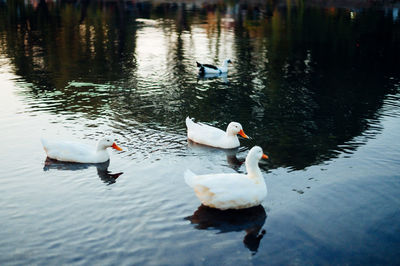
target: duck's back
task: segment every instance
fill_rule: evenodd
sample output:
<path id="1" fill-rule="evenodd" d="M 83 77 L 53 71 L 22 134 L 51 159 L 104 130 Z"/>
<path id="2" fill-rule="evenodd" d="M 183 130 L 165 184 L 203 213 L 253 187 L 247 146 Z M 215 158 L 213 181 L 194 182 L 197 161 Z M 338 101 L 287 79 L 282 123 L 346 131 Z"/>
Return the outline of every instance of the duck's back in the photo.
<path id="1" fill-rule="evenodd" d="M 96 155 L 93 147 L 83 144 L 70 141 L 54 141 L 42 139 L 42 143 L 48 157 L 54 159 L 61 161 L 72 162 L 91 163 L 93 159 Z"/>
<path id="2" fill-rule="evenodd" d="M 193 121 L 188 117 L 186 118 L 187 134 L 188 138 L 193 141 L 197 143 L 212 146 L 216 146 L 220 145 L 222 140 L 225 136 L 227 134 L 223 130 L 207 125 L 200 123 L 196 123 Z"/>
<path id="3" fill-rule="evenodd" d="M 220 209 L 241 209 L 259 205 L 265 197 L 267 193 L 266 185 L 263 183 L 258 184 L 243 174 L 216 174 L 195 176 L 194 174 L 186 173 L 185 178 L 186 182 L 193 188 L 197 196 L 204 205 Z"/>

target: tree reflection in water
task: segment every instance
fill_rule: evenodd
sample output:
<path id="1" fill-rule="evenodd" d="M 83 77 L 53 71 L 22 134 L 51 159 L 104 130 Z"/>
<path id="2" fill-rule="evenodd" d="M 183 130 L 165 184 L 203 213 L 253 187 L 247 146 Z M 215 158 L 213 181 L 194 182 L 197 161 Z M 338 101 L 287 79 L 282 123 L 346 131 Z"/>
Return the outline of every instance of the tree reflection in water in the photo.
<path id="1" fill-rule="evenodd" d="M 366 8 L 370 3 L 363 3 L 358 10 L 342 7 L 317 8 L 303 0 L 289 5 L 283 1 L 253 1 L 188 3 L 109 1 L 104 2 L 80 1 L 30 1 L 11 0 L 0 5 L 0 53 L 10 59 L 21 84 L 21 93 L 32 107 L 32 112 L 44 111 L 60 115 L 72 115 L 76 118 L 83 117 L 94 120 L 110 116 L 119 121 L 135 121 L 144 126 L 157 125 L 179 135 L 184 131 L 184 119 L 188 115 L 220 127 L 230 121 L 237 121 L 250 130 L 254 140 L 242 144 L 248 148 L 256 144 L 262 146 L 271 157 L 270 168 L 286 167 L 299 170 L 335 158 L 342 153 L 351 153 L 369 138 L 374 138 L 380 131 L 379 111 L 386 96 L 396 92 L 399 80 L 398 19 L 390 13 Z M 228 57 L 236 63 L 227 76 L 228 83 L 222 78 L 198 80 L 195 60 L 201 60 L 218 64 Z M 71 86 L 78 83 L 90 84 L 86 86 Z"/>

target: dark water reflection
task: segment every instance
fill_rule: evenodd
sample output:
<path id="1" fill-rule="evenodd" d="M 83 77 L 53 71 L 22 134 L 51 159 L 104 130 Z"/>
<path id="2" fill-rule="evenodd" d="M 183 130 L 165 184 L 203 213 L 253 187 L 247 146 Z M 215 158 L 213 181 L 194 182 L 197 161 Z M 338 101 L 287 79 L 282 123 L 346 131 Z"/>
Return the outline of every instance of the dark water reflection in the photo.
<path id="1" fill-rule="evenodd" d="M 224 4 L 218 5 L 170 4 L 143 2 L 90 3 L 86 1 L 76 3 L 34 1 L 34 6 L 20 1 L 8 1 L 0 10 L 0 49 L 12 62 L 26 89 L 20 92 L 31 101 L 32 111 L 44 111 L 60 114 L 72 114 L 93 119 L 110 116 L 118 120 L 133 120 L 151 127 L 162 127 L 176 133 L 184 131 L 184 118 L 188 115 L 223 126 L 233 120 L 240 121 L 254 138 L 271 156 L 272 167 L 284 166 L 299 169 L 325 161 L 344 151 L 351 152 L 359 145 L 346 143 L 372 126 L 379 132 L 379 123 L 374 121 L 386 95 L 396 92 L 399 70 L 398 36 L 399 28 L 398 19 L 382 9 L 323 9 L 307 6 L 280 6 L 268 1 L 263 4 Z M 199 59 L 213 63 L 221 62 L 229 56 L 236 64 L 227 77 L 197 80 L 195 61 Z"/>
<path id="2" fill-rule="evenodd" d="M 196 143 L 190 140 L 188 140 L 188 147 L 190 147 L 191 151 L 198 155 L 201 154 L 207 154 L 218 153 L 225 154 L 226 156 L 226 160 L 229 166 L 233 169 L 238 171 L 241 165 L 245 162 L 245 158 L 238 158 L 237 155 L 240 149 L 240 148 L 231 149 L 227 149 L 223 150 L 199 144 Z"/>
<path id="3" fill-rule="evenodd" d="M 121 121 L 134 120 L 147 127 L 164 128 L 176 134 L 184 130 L 184 118 L 189 115 L 222 127 L 232 120 L 240 121 L 256 141 L 244 144 L 249 147 L 257 143 L 270 153 L 272 167 L 288 167 L 299 169 L 328 160 L 342 152 L 352 152 L 359 144 L 348 142 L 374 126 L 374 133 L 366 137 L 372 138 L 380 129 L 377 114 L 386 96 L 395 92 L 399 74 L 398 34 L 399 30 L 398 18 L 383 9 L 362 9 L 321 8 L 305 5 L 283 6 L 274 2 L 240 4 L 182 4 L 139 2 L 113 2 L 100 4 L 86 1 L 76 3 L 35 1 L 33 5 L 18 1 L 9 1 L 0 8 L 0 49 L 12 62 L 26 89 L 21 92 L 31 101 L 32 111 L 44 111 L 60 114 L 73 114 L 76 119 L 82 116 L 93 119 L 109 116 Z M 227 77 L 213 79 L 197 80 L 195 64 L 197 59 L 217 64 L 229 57 L 236 63 Z"/>
<path id="4" fill-rule="evenodd" d="M 43 171 L 55 170 L 59 170 L 76 171 L 87 169 L 93 167 L 97 168 L 97 174 L 101 181 L 109 185 L 115 183 L 118 177 L 123 174 L 123 172 L 115 173 L 110 172 L 108 169 L 110 162 L 109 160 L 103 163 L 92 164 L 84 163 L 75 163 L 63 162 L 51 159 L 47 157 L 44 163 Z"/>
<path id="5" fill-rule="evenodd" d="M 201 205 L 192 215 L 185 218 L 187 220 L 196 225 L 196 229 L 203 230 L 211 229 L 220 231 L 217 233 L 226 233 L 236 231 L 236 232 L 245 231 L 246 234 L 243 240 L 244 245 L 255 255 L 260 245 L 260 242 L 266 232 L 265 229 L 261 230 L 264 225 L 267 215 L 264 208 L 261 205 L 243 210 L 226 210 L 224 211 Z"/>

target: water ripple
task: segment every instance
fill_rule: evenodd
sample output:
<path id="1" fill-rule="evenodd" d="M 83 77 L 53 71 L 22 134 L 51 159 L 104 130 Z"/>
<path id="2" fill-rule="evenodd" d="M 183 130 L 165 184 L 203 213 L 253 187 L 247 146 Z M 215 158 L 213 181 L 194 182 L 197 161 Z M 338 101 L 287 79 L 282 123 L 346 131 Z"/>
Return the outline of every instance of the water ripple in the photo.
<path id="1" fill-rule="evenodd" d="M 395 264 L 398 260 L 399 237 L 395 234 L 399 221 L 398 208 L 400 151 L 398 139 L 400 113 L 397 39 L 399 28 L 391 6 L 382 10 L 363 9 L 319 8 L 291 2 L 290 6 L 281 1 L 261 1 L 252 4 L 239 1 L 176 3 L 129 1 L 59 3 L 49 1 L 3 1 L 0 5 L 0 129 L 2 157 L 0 161 L 0 263 L 7 265 L 39 265 L 77 264 L 92 265 L 195 264 L 218 265 L 315 264 Z M 255 214 L 216 212 L 202 208 L 192 189 L 184 183 L 183 173 L 188 168 L 199 174 L 246 172 L 244 161 L 248 151 L 254 145 L 261 145 L 271 159 L 259 164 L 269 188 L 269 195 Z M 108 166 L 47 163 L 39 136 L 75 140 L 93 145 L 105 134 L 113 136 L 123 151 L 110 150 L 111 158 Z M 186 115 L 223 129 L 232 121 L 239 121 L 252 139 L 241 139 L 241 148 L 228 151 L 196 145 L 186 140 Z M 225 76 L 199 77 L 195 61 L 220 65 L 227 57 L 234 62 Z"/>

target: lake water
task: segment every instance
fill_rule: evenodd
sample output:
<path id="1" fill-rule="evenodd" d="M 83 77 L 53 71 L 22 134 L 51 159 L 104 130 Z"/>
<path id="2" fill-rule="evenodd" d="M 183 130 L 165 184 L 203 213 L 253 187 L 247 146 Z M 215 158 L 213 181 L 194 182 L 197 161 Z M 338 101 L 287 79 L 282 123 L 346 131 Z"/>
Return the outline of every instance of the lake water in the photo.
<path id="1" fill-rule="evenodd" d="M 400 264 L 400 21 L 396 4 L 346 3 L 336 6 L 275 1 L 173 3 L 159 2 L 19 1 L 0 1 L 0 265 L 7 265 L 217 265 Z M 201 206 L 194 193 L 184 182 L 183 173 L 187 168 L 198 174 L 246 171 L 243 161 L 249 149 L 255 145 L 260 145 L 271 160 L 259 163 L 268 187 L 268 195 L 261 206 L 247 210 L 221 212 Z M 39 137 L 74 140 L 93 145 L 104 134 L 112 134 L 123 151 L 110 151 L 111 161 L 100 165 L 85 165 L 47 162 Z M 185 116 L 222 128 L 232 121 L 240 122 L 250 140 L 241 139 L 241 147 L 231 152 L 192 145 L 186 140 Z M 226 76 L 204 78 L 197 76 L 196 61 L 220 65 L 228 57 L 234 62 Z"/>

